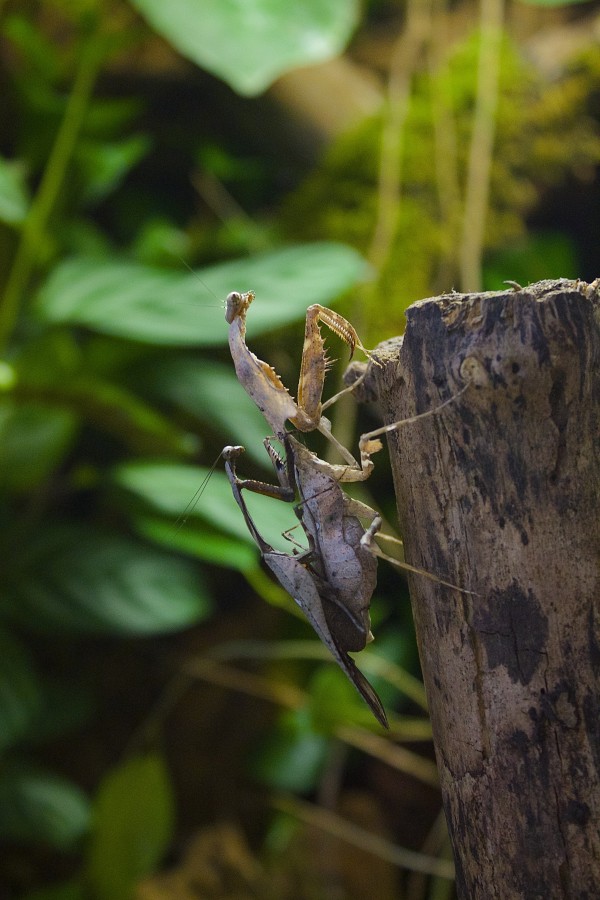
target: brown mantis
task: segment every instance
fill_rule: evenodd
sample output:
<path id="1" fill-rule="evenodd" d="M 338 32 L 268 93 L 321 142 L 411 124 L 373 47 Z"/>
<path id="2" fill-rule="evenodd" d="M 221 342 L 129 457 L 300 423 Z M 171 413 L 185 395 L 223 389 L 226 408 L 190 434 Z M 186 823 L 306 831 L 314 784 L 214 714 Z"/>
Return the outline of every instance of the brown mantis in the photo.
<path id="1" fill-rule="evenodd" d="M 374 465 L 369 457 L 383 446 L 379 441 L 368 441 L 375 435 L 365 435 L 366 441 L 361 444 L 361 464 L 357 462 L 349 451 L 332 434 L 329 421 L 322 414 L 324 409 L 353 387 L 342 391 L 323 405 L 321 399 L 328 362 L 323 339 L 318 325 L 321 321 L 350 346 L 352 356 L 357 345 L 368 357 L 369 352 L 364 348 L 353 326 L 339 314 L 315 303 L 307 309 L 304 342 L 298 388 L 298 401 L 294 400 L 273 368 L 250 351 L 245 342 L 245 323 L 248 310 L 255 297 L 254 291 L 243 293 L 231 292 L 226 299 L 226 320 L 229 324 L 229 345 L 238 380 L 261 411 L 278 439 L 282 441 L 287 432 L 285 423 L 289 420 L 294 427 L 301 432 L 320 431 L 335 447 L 354 472 L 338 480 L 356 481 L 367 479 Z"/>
<path id="2" fill-rule="evenodd" d="M 364 434 L 359 441 L 360 464 L 331 433 L 330 423 L 321 413 L 352 385 L 322 405 L 321 398 L 328 361 L 318 323 L 323 322 L 350 346 L 352 353 L 357 345 L 368 355 L 352 325 L 340 315 L 317 304 L 308 308 L 297 401 L 293 399 L 272 367 L 255 356 L 245 343 L 245 319 L 255 293 L 233 293 L 226 300 L 226 318 L 229 324 L 229 344 L 238 379 L 264 415 L 286 452 L 282 459 L 267 438 L 265 445 L 277 473 L 278 485 L 238 478 L 234 465 L 244 448 L 227 446 L 223 451 L 232 491 L 265 562 L 279 582 L 301 608 L 337 662 L 364 698 L 380 723 L 387 728 L 387 718 L 378 695 L 347 653 L 361 651 L 371 639 L 369 605 L 376 583 L 377 555 L 453 589 L 457 586 L 385 555 L 373 541 L 381 526 L 381 517 L 368 506 L 345 495 L 339 483 L 365 480 L 374 468 L 370 455 L 382 448 L 379 436 L 407 423 L 438 413 L 445 406 L 456 399 L 469 385 L 444 403 L 423 414 Z M 296 512 L 308 543 L 308 550 L 289 554 L 274 550 L 260 535 L 241 496 L 244 488 L 290 502 L 298 498 Z M 320 430 L 347 461 L 342 465 L 329 464 L 312 453 L 286 430 L 287 420 L 300 431 Z M 366 530 L 360 520 L 368 522 Z"/>
<path id="3" fill-rule="evenodd" d="M 242 447 L 225 447 L 223 453 L 234 496 L 242 511 L 249 530 L 259 547 L 263 560 L 280 584 L 300 606 L 318 635 L 367 702 L 380 723 L 387 727 L 387 719 L 379 697 L 348 655 L 349 651 L 361 651 L 371 638 L 369 608 L 376 581 L 376 558 L 361 541 L 366 533 L 356 515 L 364 512 L 353 508 L 354 501 L 347 497 L 327 470 L 328 466 L 288 434 L 284 439 L 287 461 L 283 462 L 273 449 L 267 438 L 266 445 L 280 477 L 280 487 L 237 478 L 234 462 L 243 451 Z M 263 539 L 250 516 L 242 494 L 244 488 L 262 492 L 288 500 L 294 500 L 297 491 L 300 500 L 296 510 L 308 542 L 307 551 L 288 554 L 276 550 Z M 376 515 L 371 527 L 378 528 L 381 521 Z"/>

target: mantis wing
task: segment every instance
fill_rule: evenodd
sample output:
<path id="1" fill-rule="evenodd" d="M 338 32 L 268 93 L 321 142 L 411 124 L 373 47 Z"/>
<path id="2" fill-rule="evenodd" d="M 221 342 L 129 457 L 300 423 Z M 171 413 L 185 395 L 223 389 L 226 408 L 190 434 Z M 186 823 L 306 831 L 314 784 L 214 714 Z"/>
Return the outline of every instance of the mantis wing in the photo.
<path id="1" fill-rule="evenodd" d="M 327 647 L 338 664 L 363 697 L 382 726 L 389 729 L 386 714 L 380 699 L 373 687 L 359 669 L 330 629 L 324 611 L 322 598 L 317 587 L 317 577 L 296 557 L 274 551 L 264 553 L 265 562 L 285 591 L 291 596 L 304 612 L 318 636 Z"/>

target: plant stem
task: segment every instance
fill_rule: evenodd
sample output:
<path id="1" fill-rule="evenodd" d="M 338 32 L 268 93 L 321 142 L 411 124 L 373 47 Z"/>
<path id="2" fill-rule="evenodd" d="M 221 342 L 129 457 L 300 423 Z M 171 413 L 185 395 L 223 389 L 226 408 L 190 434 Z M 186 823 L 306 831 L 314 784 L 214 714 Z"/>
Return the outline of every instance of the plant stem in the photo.
<path id="1" fill-rule="evenodd" d="M 479 292 L 482 288 L 482 260 L 486 217 L 489 199 L 490 179 L 496 124 L 502 30 L 504 14 L 504 0 L 481 0 L 481 30 L 477 82 L 477 94 L 469 157 L 461 249 L 461 290 Z"/>
<path id="2" fill-rule="evenodd" d="M 443 291 L 456 280 L 457 259 L 461 236 L 461 211 L 462 204 L 458 160 L 458 143 L 451 88 L 451 73 L 448 59 L 451 51 L 447 38 L 448 19 L 447 0 L 435 0 L 431 40 L 428 57 L 432 120 L 434 135 L 434 159 L 440 218 L 444 230 L 445 244 L 442 249 L 435 279 L 436 291 Z"/>
<path id="3" fill-rule="evenodd" d="M 0 352 L 4 351 L 10 339 L 22 305 L 24 295 L 34 268 L 40 243 L 63 185 L 69 164 L 88 106 L 100 64 L 104 54 L 104 42 L 92 35 L 83 48 L 79 60 L 79 65 L 61 124 L 36 195 L 33 200 L 23 226 L 20 241 L 6 286 L 3 302 L 0 306 Z"/>
<path id="4" fill-rule="evenodd" d="M 378 189 L 377 220 L 367 258 L 379 274 L 389 257 L 396 231 L 400 208 L 402 180 L 401 169 L 402 147 L 411 94 L 412 78 L 418 66 L 423 47 L 431 28 L 430 5 L 422 0 L 409 0 L 406 13 L 406 25 L 393 50 L 388 79 L 388 107 L 383 126 L 381 142 Z"/>

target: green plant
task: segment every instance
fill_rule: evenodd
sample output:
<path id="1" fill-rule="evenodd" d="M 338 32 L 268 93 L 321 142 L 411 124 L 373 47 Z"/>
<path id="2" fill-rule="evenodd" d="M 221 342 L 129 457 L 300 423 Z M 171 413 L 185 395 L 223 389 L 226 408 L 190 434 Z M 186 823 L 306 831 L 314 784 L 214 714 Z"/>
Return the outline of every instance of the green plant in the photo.
<path id="1" fill-rule="evenodd" d="M 93 718 L 93 685 L 77 676 L 78 660 L 91 638 L 129 639 L 165 635 L 207 620 L 213 613 L 212 589 L 200 563 L 237 568 L 256 581 L 258 563 L 222 473 L 215 470 L 206 495 L 190 512 L 183 529 L 175 523 L 208 472 L 194 461 L 217 441 L 244 441 L 257 460 L 266 426 L 251 408 L 222 352 L 228 337 L 223 313 L 213 303 L 237 286 L 252 285 L 260 294 L 253 323 L 253 337 L 303 318 L 307 300 L 330 303 L 359 279 L 365 267 L 357 252 L 333 242 L 280 248 L 271 238 L 263 253 L 186 272 L 180 254 L 192 259 L 192 243 L 173 211 L 142 208 L 126 185 L 151 152 L 153 137 L 138 126 L 144 105 L 136 98 L 104 96 L 97 80 L 119 54 L 139 40 L 139 29 L 125 6 L 111 12 L 100 3 L 81 4 L 68 13 L 49 2 L 39 16 L 13 15 L 3 21 L 3 34 L 15 53 L 4 103 L 14 114 L 13 159 L 0 158 L 0 253 L 5 274 L 0 312 L 0 539 L 2 550 L 0 625 L 0 736 L 0 839 L 74 852 L 91 830 L 82 878 L 34 896 L 79 897 L 83 888 L 97 898 L 129 897 L 134 882 L 155 867 L 173 835 L 173 805 L 169 777 L 157 747 L 130 755 L 103 780 L 93 805 L 79 786 L 36 760 L 39 746 Z M 281 46 L 269 54 L 270 30 L 294 13 L 285 3 L 270 11 L 266 35 L 238 29 L 240 62 L 229 67 L 234 11 L 208 2 L 203 27 L 216 29 L 208 45 L 215 57 L 197 59 L 245 92 L 259 91 L 275 73 L 312 57 L 315 47 Z M 351 4 L 317 4 L 303 27 L 322 29 L 321 54 L 336 52 L 356 17 Z M 167 23 L 160 20 L 161 3 L 136 4 L 176 45 L 188 40 L 194 4 L 181 2 Z M 263 504 L 256 514 L 268 532 L 282 531 L 278 510 Z M 133 229 L 104 228 L 128 203 Z M 52 41 L 53 28 L 68 33 L 67 51 Z M 248 46 L 259 49 L 263 67 L 247 58 Z"/>

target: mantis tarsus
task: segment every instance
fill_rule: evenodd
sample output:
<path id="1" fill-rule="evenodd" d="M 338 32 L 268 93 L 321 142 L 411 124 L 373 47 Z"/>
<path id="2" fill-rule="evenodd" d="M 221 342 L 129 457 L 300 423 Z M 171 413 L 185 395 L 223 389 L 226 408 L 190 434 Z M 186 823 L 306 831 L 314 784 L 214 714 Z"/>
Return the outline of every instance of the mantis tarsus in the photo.
<path id="1" fill-rule="evenodd" d="M 238 379 L 263 414 L 286 452 L 283 459 L 274 449 L 269 439 L 264 442 L 277 473 L 278 485 L 238 478 L 234 461 L 244 452 L 242 447 L 225 447 L 223 454 L 233 494 L 265 562 L 284 589 L 295 599 L 348 678 L 353 682 L 381 724 L 387 727 L 387 719 L 379 697 L 347 653 L 361 651 L 371 638 L 369 608 L 376 582 L 377 556 L 453 589 L 463 589 L 384 554 L 373 540 L 381 525 L 381 518 L 373 509 L 345 495 L 339 483 L 365 480 L 373 469 L 371 454 L 381 449 L 380 436 L 405 424 L 437 413 L 464 392 L 468 384 L 450 399 L 426 413 L 377 429 L 359 438 L 360 463 L 332 435 L 329 421 L 322 415 L 323 409 L 356 385 L 339 393 L 325 404 L 320 403 L 328 361 L 318 323 L 324 323 L 351 347 L 351 354 L 357 345 L 368 355 L 351 324 L 340 315 L 317 304 L 308 308 L 297 401 L 293 399 L 273 368 L 252 354 L 245 342 L 245 319 L 255 293 L 233 293 L 226 300 L 226 318 L 229 324 L 229 344 Z M 262 538 L 248 511 L 242 493 L 244 488 L 290 502 L 297 499 L 296 512 L 308 543 L 307 551 L 288 554 L 275 550 Z M 300 432 L 319 430 L 339 451 L 346 464 L 329 464 L 310 451 L 286 430 L 287 420 Z M 365 529 L 360 520 L 369 523 Z"/>

